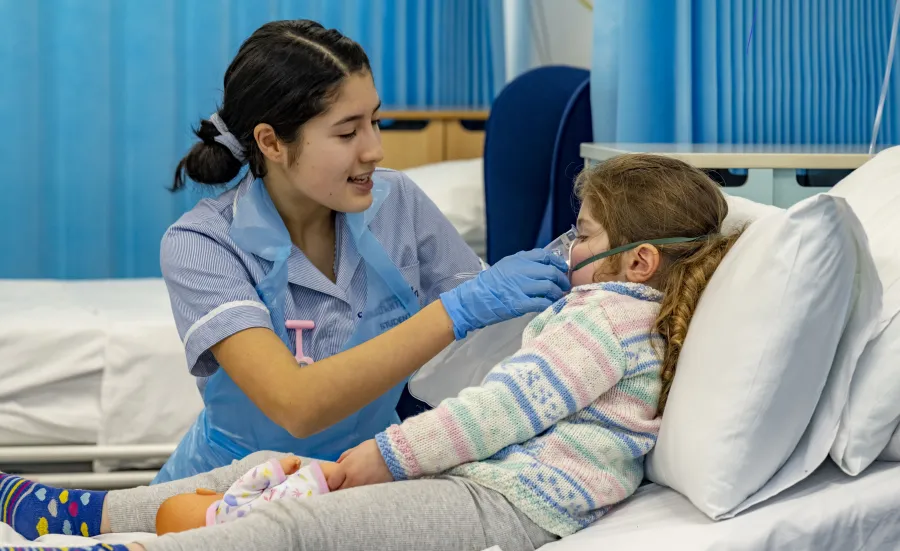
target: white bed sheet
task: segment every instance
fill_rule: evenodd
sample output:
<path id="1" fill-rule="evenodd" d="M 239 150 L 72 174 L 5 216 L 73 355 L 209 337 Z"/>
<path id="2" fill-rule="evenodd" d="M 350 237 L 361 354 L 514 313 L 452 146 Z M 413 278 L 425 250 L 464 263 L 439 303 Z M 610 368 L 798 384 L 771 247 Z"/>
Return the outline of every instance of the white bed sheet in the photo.
<path id="1" fill-rule="evenodd" d="M 200 396 L 184 362 L 183 348 L 177 334 L 165 285 L 162 279 L 133 279 L 80 281 L 0 280 L 0 378 L 0 445 L 95 443 L 103 445 L 176 443 L 202 408 Z"/>
<path id="2" fill-rule="evenodd" d="M 116 534 L 110 534 L 89 538 L 51 534 L 37 539 L 33 542 L 18 534 L 7 524 L 0 522 L 0 546 L 22 547 L 27 546 L 72 548 L 73 547 L 87 547 L 103 543 L 111 545 L 144 542 L 157 538 L 155 534 L 138 533 Z"/>
<path id="3" fill-rule="evenodd" d="M 730 551 L 805 550 L 828 551 L 900 549 L 900 463 L 877 463 L 855 478 L 845 475 L 829 460 L 818 470 L 798 485 L 759 506 L 728 520 L 714 522 L 699 511 L 685 498 L 672 490 L 653 484 L 641 487 L 631 499 L 591 527 L 541 549 L 548 551 L 708 551 L 726 549 Z"/>
<path id="4" fill-rule="evenodd" d="M 94 312 L 75 304 L 70 287 L 49 282 L 19 281 L 1 281 L 0 286 L 0 381 L 0 445 L 17 445 L 75 443 L 95 443 L 101 416 L 100 396 L 104 368 L 105 342 L 102 325 Z"/>

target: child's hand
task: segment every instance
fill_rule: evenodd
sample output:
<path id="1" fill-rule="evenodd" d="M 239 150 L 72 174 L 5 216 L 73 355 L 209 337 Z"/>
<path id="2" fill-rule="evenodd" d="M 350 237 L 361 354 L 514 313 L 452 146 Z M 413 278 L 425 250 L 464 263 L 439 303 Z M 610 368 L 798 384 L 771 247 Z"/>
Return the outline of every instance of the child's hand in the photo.
<path id="1" fill-rule="evenodd" d="M 344 478 L 340 490 L 359 486 L 391 482 L 393 478 L 374 439 L 369 439 L 355 448 L 347 451 L 338 459 L 338 464 Z"/>
<path id="2" fill-rule="evenodd" d="M 301 463 L 301 458 L 294 456 L 289 456 L 279 460 L 279 461 L 285 475 L 288 476 L 295 473 L 299 470 Z"/>
<path id="3" fill-rule="evenodd" d="M 330 491 L 339 490 L 345 479 L 345 471 L 339 464 L 332 462 L 317 461 L 322 471 Z"/>

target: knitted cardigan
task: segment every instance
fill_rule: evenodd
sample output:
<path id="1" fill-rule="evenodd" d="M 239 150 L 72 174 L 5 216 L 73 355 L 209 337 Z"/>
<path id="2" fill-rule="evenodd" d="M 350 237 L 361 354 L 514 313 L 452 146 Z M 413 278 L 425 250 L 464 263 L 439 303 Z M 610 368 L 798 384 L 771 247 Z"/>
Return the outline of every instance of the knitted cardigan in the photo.
<path id="1" fill-rule="evenodd" d="M 446 399 L 437 407 L 391 427 L 376 436 L 376 442 L 395 480 L 442 474 L 464 477 L 503 494 L 508 500 L 541 527 L 560 536 L 569 535 L 591 524 L 616 504 L 632 494 L 642 480 L 644 457 L 655 443 L 660 424 L 656 413 L 661 386 L 659 352 L 664 341 L 652 329 L 662 298 L 661 292 L 644 285 L 625 283 L 602 283 L 575 287 L 569 295 L 535 318 L 525 330 L 521 349 L 489 371 L 481 386 L 464 389 L 456 398 Z"/>

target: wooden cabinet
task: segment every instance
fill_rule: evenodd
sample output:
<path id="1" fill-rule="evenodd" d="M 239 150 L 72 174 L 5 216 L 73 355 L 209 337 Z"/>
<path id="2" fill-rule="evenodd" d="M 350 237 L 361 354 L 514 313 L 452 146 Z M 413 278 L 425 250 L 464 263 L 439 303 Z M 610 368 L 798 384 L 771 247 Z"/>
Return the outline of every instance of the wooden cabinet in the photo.
<path id="1" fill-rule="evenodd" d="M 380 166 L 399 170 L 443 161 L 475 158 L 483 155 L 484 139 L 484 124 L 488 117 L 488 111 L 457 109 L 436 109 L 432 110 L 386 110 L 381 112 L 382 127 L 381 134 L 385 157 Z"/>

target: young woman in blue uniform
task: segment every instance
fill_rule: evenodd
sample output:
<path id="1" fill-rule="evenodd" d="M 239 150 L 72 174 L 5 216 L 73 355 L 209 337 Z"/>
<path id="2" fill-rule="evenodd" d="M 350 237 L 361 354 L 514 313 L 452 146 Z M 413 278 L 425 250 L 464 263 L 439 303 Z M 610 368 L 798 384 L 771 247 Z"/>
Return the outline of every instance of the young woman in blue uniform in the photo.
<path id="1" fill-rule="evenodd" d="M 206 406 L 156 479 L 156 483 L 181 478 L 222 466 L 258 450 L 276 450 L 330 461 L 398 420 L 395 408 L 409 376 L 442 349 L 471 330 L 547 307 L 569 289 L 564 261 L 541 250 L 515 254 L 467 281 L 456 274 L 480 272 L 483 265 L 426 195 L 402 173 L 375 168 L 383 156 L 378 126 L 379 102 L 367 56 L 357 43 L 312 21 L 281 21 L 263 25 L 242 46 L 225 74 L 222 107 L 194 130 L 199 140 L 177 167 L 174 188 L 184 187 L 185 175 L 202 184 L 228 184 L 249 164 L 242 182 L 213 199 L 203 200 L 170 228 L 162 241 L 161 265 L 190 369 L 197 379 Z M 303 335 L 304 352 L 314 363 L 298 369 L 294 333 L 285 326 L 289 320 L 310 320 L 316 327 Z"/>

